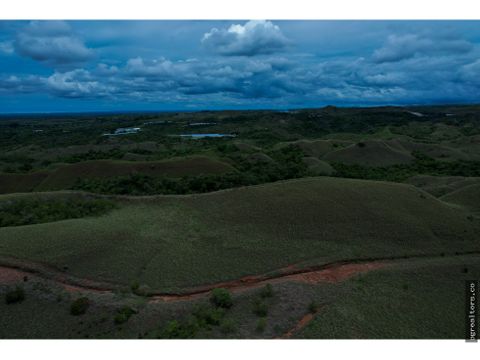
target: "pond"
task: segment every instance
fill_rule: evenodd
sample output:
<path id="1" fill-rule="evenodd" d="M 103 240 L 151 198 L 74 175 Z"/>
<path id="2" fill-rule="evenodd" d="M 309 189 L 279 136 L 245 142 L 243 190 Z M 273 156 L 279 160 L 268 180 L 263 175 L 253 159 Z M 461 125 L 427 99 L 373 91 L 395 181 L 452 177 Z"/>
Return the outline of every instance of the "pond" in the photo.
<path id="1" fill-rule="evenodd" d="M 237 136 L 233 134 L 228 134 L 210 133 L 206 133 L 202 134 L 182 134 L 178 136 L 183 137 L 187 137 L 196 139 L 203 138 L 209 138 L 228 137 L 233 137 Z"/>

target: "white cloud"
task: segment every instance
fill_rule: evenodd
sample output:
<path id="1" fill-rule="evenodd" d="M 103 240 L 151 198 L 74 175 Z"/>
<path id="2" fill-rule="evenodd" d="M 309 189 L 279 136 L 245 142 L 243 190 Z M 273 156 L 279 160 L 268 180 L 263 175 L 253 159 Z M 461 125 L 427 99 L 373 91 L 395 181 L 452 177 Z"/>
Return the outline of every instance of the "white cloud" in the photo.
<path id="1" fill-rule="evenodd" d="M 48 91 L 58 96 L 67 98 L 96 97 L 100 97 L 108 95 L 113 90 L 112 86 L 102 84 L 92 77 L 88 71 L 81 69 L 77 69 L 77 70 L 61 73 L 56 72 L 47 78 L 45 82 Z"/>
<path id="2" fill-rule="evenodd" d="M 201 41 L 204 46 L 221 55 L 234 56 L 252 56 L 262 54 L 270 54 L 284 50 L 291 43 L 283 34 L 278 26 L 269 21 L 254 20 L 248 22 L 243 25 L 237 24 L 232 25 L 227 29 L 222 29 L 212 28 L 209 32 L 205 33 Z"/>

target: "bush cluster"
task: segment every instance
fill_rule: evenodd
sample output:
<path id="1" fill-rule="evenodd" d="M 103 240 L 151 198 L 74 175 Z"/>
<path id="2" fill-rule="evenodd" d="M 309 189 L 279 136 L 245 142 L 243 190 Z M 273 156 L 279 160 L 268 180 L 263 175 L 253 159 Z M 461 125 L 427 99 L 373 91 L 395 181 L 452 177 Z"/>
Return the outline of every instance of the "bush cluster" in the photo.
<path id="1" fill-rule="evenodd" d="M 402 182 L 412 176 L 419 175 L 450 176 L 476 177 L 480 176 L 480 161 L 473 161 L 461 160 L 448 162 L 444 161 L 438 161 L 419 152 L 412 152 L 415 157 L 413 162 L 409 164 L 400 164 L 384 167 L 373 167 L 357 165 L 349 165 L 342 163 L 331 163 L 335 170 L 335 177 L 352 178 L 372 180 L 380 180 L 396 182 Z"/>
<path id="2" fill-rule="evenodd" d="M 233 304 L 233 302 L 229 291 L 223 288 L 217 288 L 212 291 L 212 294 L 210 300 L 217 307 L 226 308 L 230 308 Z"/>
<path id="3" fill-rule="evenodd" d="M 235 329 L 235 323 L 231 320 L 225 320 L 224 317 L 227 309 L 219 307 L 212 307 L 205 305 L 199 305 L 194 308 L 190 317 L 182 321 L 173 320 L 168 323 L 159 334 L 158 338 L 175 339 L 183 339 L 194 338 L 200 330 L 209 330 L 214 326 L 219 326 L 221 331 L 224 333 L 232 333 Z"/>
<path id="4" fill-rule="evenodd" d="M 254 314 L 260 317 L 266 317 L 268 313 L 268 305 L 261 299 L 255 299 L 253 302 L 252 310 Z"/>
<path id="5" fill-rule="evenodd" d="M 76 316 L 80 315 L 85 314 L 90 305 L 90 300 L 86 297 L 81 297 L 72 302 L 70 309 L 71 316 L 72 315 Z"/>
<path id="6" fill-rule="evenodd" d="M 73 218 L 78 218 L 88 216 L 95 216 L 103 214 L 114 208 L 115 204 L 109 200 L 103 199 L 64 197 L 66 198 L 32 198 L 5 200 L 0 203 L 0 227 L 26 225 L 56 221 Z"/>
<path id="7" fill-rule="evenodd" d="M 192 176 L 185 176 L 178 178 L 157 177 L 139 173 L 130 175 L 105 178 L 78 179 L 72 189 L 104 194 L 152 195 L 157 194 L 182 194 L 201 193 L 242 186 L 253 185 L 301 177 L 307 175 L 307 168 L 302 159 L 304 155 L 298 148 L 291 146 L 269 153 L 275 161 L 271 163 L 251 163 L 239 156 L 231 155 L 231 159 L 235 162 L 238 171 L 222 174 L 215 174 Z"/>
<path id="8" fill-rule="evenodd" d="M 18 286 L 13 290 L 7 292 L 5 296 L 5 300 L 6 304 L 11 304 L 21 302 L 25 299 L 25 293 L 22 287 Z"/>
<path id="9" fill-rule="evenodd" d="M 119 309 L 118 309 L 116 314 L 114 318 L 114 321 L 116 325 L 122 324 L 128 321 L 131 316 L 137 313 L 138 312 L 127 306 L 125 306 Z"/>

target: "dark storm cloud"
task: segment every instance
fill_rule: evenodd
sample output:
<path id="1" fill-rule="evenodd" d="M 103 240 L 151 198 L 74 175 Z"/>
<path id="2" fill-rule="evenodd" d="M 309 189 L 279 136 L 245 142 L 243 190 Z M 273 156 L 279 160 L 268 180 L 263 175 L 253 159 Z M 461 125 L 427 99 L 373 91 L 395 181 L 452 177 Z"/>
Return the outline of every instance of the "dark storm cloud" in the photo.
<path id="1" fill-rule="evenodd" d="M 270 54 L 284 50 L 289 46 L 290 42 L 282 33 L 278 26 L 269 21 L 259 21 L 257 20 L 248 22 L 243 25 L 239 24 L 234 24 L 227 28 L 218 29 L 214 28 L 204 34 L 201 41 L 204 46 L 216 53 L 227 56 L 252 56 L 264 54 Z"/>
<path id="2" fill-rule="evenodd" d="M 33 21 L 18 33 L 14 42 L 15 49 L 20 55 L 25 56 L 52 66 L 64 66 L 83 63 L 93 57 L 93 52 L 84 45 L 83 41 L 74 35 L 69 25 L 62 21 Z"/>
<path id="3" fill-rule="evenodd" d="M 408 34 L 404 35 L 390 35 L 382 48 L 376 50 L 373 55 L 373 59 L 378 63 L 387 62 L 394 62 L 399 61 L 417 56 L 428 55 L 455 54 L 460 54 L 468 52 L 472 50 L 473 46 L 470 42 L 460 38 L 443 37 L 425 37 L 415 34 Z"/>

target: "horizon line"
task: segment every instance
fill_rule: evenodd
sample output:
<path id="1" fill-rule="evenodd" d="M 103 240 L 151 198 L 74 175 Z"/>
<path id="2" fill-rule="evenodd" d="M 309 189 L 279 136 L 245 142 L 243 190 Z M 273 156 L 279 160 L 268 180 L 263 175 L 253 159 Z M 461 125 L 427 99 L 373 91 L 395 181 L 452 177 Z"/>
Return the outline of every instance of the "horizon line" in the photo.
<path id="1" fill-rule="evenodd" d="M 0 112 L 0 116 L 19 115 L 53 115 L 76 114 L 121 114 L 128 113 L 132 114 L 153 113 L 177 113 L 187 112 L 191 113 L 200 112 L 242 111 L 292 111 L 318 109 L 333 107 L 346 109 L 363 108 L 371 108 L 394 107 L 404 108 L 411 107 L 425 107 L 468 106 L 479 106 L 480 103 L 444 103 L 440 104 L 436 103 L 431 103 L 429 104 L 386 104 L 382 105 L 378 104 L 372 105 L 332 105 L 332 104 L 315 107 L 296 107 L 274 108 L 221 108 L 208 108 L 192 110 L 187 109 L 157 110 L 92 110 L 82 111 L 78 110 L 68 111 L 41 111 L 19 112 Z"/>

